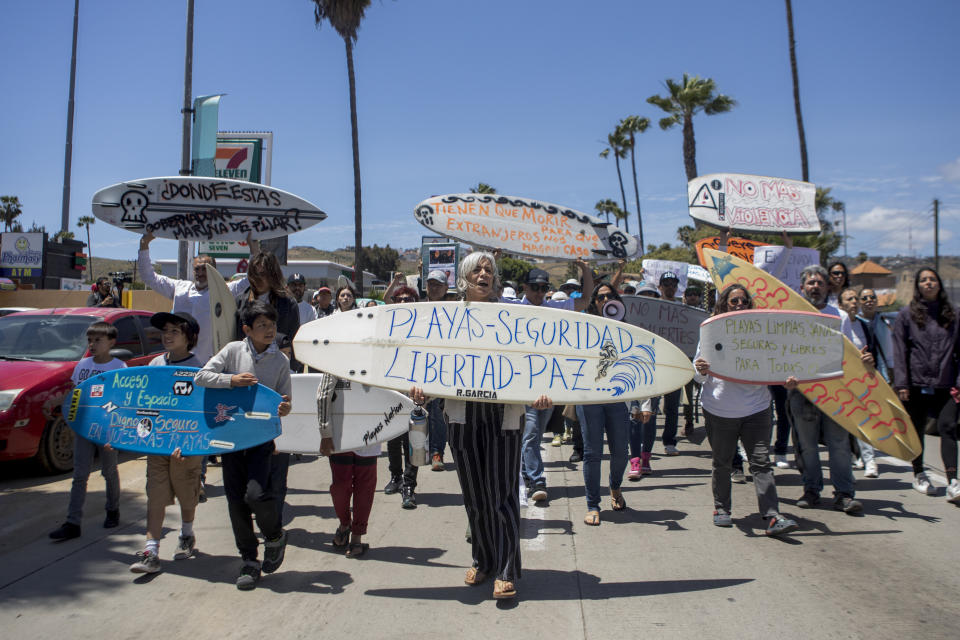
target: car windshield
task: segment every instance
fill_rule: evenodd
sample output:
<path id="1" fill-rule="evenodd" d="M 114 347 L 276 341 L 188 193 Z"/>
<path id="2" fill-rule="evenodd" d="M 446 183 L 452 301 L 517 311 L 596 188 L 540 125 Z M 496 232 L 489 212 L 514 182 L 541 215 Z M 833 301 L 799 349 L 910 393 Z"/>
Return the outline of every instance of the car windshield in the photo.
<path id="1" fill-rule="evenodd" d="M 14 314 L 0 317 L 0 360 L 72 361 L 81 359 L 87 350 L 86 329 L 100 318 L 84 315 L 26 315 Z"/>

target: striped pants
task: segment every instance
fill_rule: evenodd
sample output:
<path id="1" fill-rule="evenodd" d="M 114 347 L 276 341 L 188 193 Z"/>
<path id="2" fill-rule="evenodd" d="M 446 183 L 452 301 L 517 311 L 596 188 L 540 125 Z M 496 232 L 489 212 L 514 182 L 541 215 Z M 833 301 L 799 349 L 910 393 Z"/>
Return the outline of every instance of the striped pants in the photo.
<path id="1" fill-rule="evenodd" d="M 466 424 L 449 424 L 449 443 L 455 463 L 472 535 L 473 566 L 485 574 L 495 573 L 497 579 L 513 581 L 519 578 L 521 573 L 520 540 L 519 479 L 521 431 L 517 430 L 502 430 L 503 404 L 467 402 L 466 407 Z"/>

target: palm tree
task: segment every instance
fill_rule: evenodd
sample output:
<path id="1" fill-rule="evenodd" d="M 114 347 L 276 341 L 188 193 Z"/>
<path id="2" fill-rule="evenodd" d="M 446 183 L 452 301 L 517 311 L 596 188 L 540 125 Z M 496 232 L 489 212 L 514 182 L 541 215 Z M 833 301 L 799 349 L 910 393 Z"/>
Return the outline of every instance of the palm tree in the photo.
<path id="1" fill-rule="evenodd" d="M 353 159 L 354 181 L 355 216 L 354 278 L 359 290 L 363 291 L 362 232 L 361 183 L 360 174 L 355 75 L 353 57 L 353 46 L 357 39 L 357 34 L 370 0 L 313 0 L 315 24 L 318 28 L 325 19 L 345 41 L 349 89 Z"/>
<path id="2" fill-rule="evenodd" d="M 627 140 L 624 134 L 617 126 L 612 134 L 608 134 L 608 147 L 599 154 L 601 158 L 607 158 L 612 151 L 615 161 L 616 167 L 622 199 L 624 212 L 627 208 L 620 164 L 620 159 L 626 158 L 627 154 Z M 627 231 L 629 234 L 629 227 Z"/>
<path id="3" fill-rule="evenodd" d="M 89 216 L 81 216 L 78 220 L 78 227 L 86 227 L 87 238 L 89 273 L 91 280 L 94 280 L 93 271 L 93 264 L 92 247 L 90 239 L 90 226 L 96 222 L 96 218 Z"/>
<path id="4" fill-rule="evenodd" d="M 596 202 L 595 209 L 599 214 L 604 215 L 608 224 L 610 221 L 610 214 L 619 210 L 619 207 L 615 201 L 611 199 L 606 199 Z"/>
<path id="5" fill-rule="evenodd" d="M 487 183 L 479 182 L 476 187 L 470 187 L 470 193 L 481 194 L 496 194 L 497 192 L 495 188 Z"/>
<path id="6" fill-rule="evenodd" d="M 19 200 L 18 196 L 6 196 L 0 196 L 0 212 L 4 225 L 4 231 L 16 231 L 16 218 L 22 214 L 22 206 Z"/>
<path id="7" fill-rule="evenodd" d="M 687 180 L 691 180 L 698 176 L 696 164 L 696 148 L 693 124 L 693 116 L 701 111 L 708 115 L 713 115 L 730 111 L 737 104 L 735 100 L 723 94 L 715 94 L 716 87 L 714 80 L 684 73 L 680 83 L 668 78 L 664 84 L 669 94 L 665 97 L 657 95 L 648 97 L 647 102 L 659 107 L 669 115 L 659 121 L 660 129 L 667 130 L 678 124 L 683 123 L 683 154 Z"/>
<path id="8" fill-rule="evenodd" d="M 638 219 L 638 238 L 640 247 L 644 247 L 641 210 L 639 198 L 637 175 L 635 160 L 635 138 L 636 134 L 644 132 L 650 125 L 650 121 L 648 118 L 633 115 L 622 119 L 618 128 L 627 136 L 627 146 L 629 147 L 635 194 L 635 200 Z"/>
<path id="9" fill-rule="evenodd" d="M 800 148 L 802 171 L 802 181 L 809 181 L 808 161 L 799 92 L 798 74 L 795 47 L 791 0 L 785 0 L 786 6 L 786 13 L 788 25 L 788 40 L 794 99 Z"/>

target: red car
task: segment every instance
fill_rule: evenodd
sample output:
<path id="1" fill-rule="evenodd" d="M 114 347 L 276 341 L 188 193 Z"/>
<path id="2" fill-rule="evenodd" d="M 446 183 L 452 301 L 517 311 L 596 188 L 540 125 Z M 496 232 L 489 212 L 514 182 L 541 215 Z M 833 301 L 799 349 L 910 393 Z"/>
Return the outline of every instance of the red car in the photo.
<path id="1" fill-rule="evenodd" d="M 115 326 L 119 334 L 113 354 L 133 366 L 146 365 L 157 354 L 163 351 L 160 332 L 148 323 L 153 312 L 118 308 L 59 308 L 27 311 L 0 317 L 0 461 L 34 457 L 45 470 L 56 473 L 68 471 L 73 467 L 73 433 L 59 413 L 65 396 L 72 388 L 70 377 L 78 361 L 89 355 L 85 331 L 92 322 L 105 321 Z"/>

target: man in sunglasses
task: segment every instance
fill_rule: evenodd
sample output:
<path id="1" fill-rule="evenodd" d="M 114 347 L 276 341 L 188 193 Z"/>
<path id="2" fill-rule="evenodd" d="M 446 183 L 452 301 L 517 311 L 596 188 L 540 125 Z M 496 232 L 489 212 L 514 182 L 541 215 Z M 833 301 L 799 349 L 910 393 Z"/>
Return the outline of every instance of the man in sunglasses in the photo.
<path id="1" fill-rule="evenodd" d="M 540 445 L 544 431 L 552 416 L 554 409 L 537 409 L 527 405 L 524 432 L 522 436 L 521 455 L 521 471 L 526 488 L 528 499 L 537 502 L 545 501 L 547 497 L 546 483 Z M 529 271 L 524 282 L 524 296 L 519 303 L 528 305 L 549 307 L 568 310 L 583 311 L 587 308 L 590 296 L 584 295 L 575 299 L 557 300 L 545 300 L 545 295 L 550 288 L 549 274 L 542 269 L 534 268 Z M 580 271 L 584 291 L 592 292 L 594 287 L 593 271 L 585 261 L 579 259 L 574 262 Z"/>

